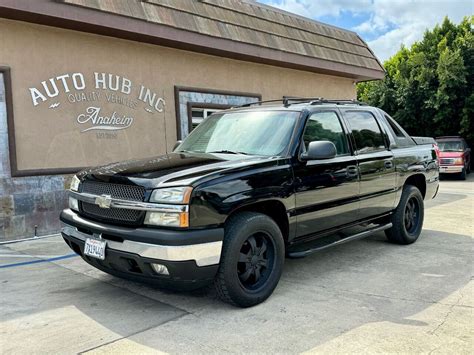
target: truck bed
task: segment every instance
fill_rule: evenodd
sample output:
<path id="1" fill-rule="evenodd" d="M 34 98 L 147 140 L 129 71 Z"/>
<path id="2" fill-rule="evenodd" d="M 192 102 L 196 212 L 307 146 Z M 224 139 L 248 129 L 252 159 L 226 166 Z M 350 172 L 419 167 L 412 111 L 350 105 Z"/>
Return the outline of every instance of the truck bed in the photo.
<path id="1" fill-rule="evenodd" d="M 436 142 L 434 138 L 430 137 L 423 137 L 411 136 L 411 137 L 415 142 L 418 145 L 432 144 L 436 144 Z"/>

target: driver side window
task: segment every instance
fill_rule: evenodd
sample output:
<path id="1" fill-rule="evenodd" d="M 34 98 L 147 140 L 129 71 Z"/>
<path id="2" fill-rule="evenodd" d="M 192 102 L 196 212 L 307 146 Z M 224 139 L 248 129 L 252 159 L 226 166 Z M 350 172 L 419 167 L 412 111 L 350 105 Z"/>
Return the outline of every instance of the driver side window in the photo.
<path id="1" fill-rule="evenodd" d="M 336 113 L 332 111 L 328 111 L 326 112 L 317 112 L 312 114 L 308 119 L 303 137 L 304 144 L 303 148 L 306 152 L 311 141 L 331 141 L 336 147 L 337 156 L 344 155 L 349 153 L 346 137 L 339 119 Z"/>

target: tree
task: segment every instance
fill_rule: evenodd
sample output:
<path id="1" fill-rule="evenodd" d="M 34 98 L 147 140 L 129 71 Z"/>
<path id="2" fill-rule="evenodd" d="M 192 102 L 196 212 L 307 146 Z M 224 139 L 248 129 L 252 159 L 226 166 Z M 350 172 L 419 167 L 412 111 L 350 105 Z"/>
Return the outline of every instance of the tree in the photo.
<path id="1" fill-rule="evenodd" d="M 428 136 L 453 135 L 461 135 L 466 138 L 470 146 L 474 147 L 474 16 L 468 16 L 458 25 L 454 24 L 446 17 L 442 24 L 434 27 L 431 31 L 427 30 L 422 40 L 413 44 L 410 48 L 402 47 L 398 52 L 384 63 L 386 76 L 383 80 L 359 83 L 357 87 L 358 99 L 381 108 L 394 118 L 412 135 Z"/>

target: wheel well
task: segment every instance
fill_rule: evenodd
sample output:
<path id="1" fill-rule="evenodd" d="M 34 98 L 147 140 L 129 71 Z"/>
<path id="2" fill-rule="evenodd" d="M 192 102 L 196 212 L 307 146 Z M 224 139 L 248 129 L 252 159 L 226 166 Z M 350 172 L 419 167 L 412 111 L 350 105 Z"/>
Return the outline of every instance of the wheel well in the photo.
<path id="1" fill-rule="evenodd" d="M 235 210 L 228 216 L 226 220 L 228 220 L 230 216 L 240 212 L 247 211 L 255 212 L 264 214 L 272 218 L 279 227 L 282 233 L 283 237 L 286 243 L 288 241 L 289 231 L 289 223 L 286 211 L 284 204 L 278 201 L 269 201 L 259 202 L 248 205 L 243 206 Z"/>
<path id="2" fill-rule="evenodd" d="M 416 174 L 411 176 L 405 181 L 405 185 L 411 185 L 417 187 L 420 191 L 424 199 L 426 192 L 426 180 L 424 175 L 422 174 Z"/>

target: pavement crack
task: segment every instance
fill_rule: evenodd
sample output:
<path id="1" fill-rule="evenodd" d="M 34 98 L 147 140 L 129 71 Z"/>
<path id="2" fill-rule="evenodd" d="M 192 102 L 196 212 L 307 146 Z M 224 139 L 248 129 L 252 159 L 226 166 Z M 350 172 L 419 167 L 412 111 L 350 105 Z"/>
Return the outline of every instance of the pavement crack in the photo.
<path id="1" fill-rule="evenodd" d="M 441 344 L 437 346 L 428 353 L 428 355 L 434 354 L 433 353 L 441 348 L 444 344 Z"/>
<path id="2" fill-rule="evenodd" d="M 433 330 L 429 332 L 429 334 L 434 335 L 438 337 L 437 331 L 438 333 L 438 331 L 446 322 L 456 306 L 459 306 L 459 304 L 463 298 L 463 295 L 461 291 L 459 291 L 460 296 L 456 302 L 454 304 L 450 305 L 448 310 L 443 318 L 443 319 Z"/>
<path id="3" fill-rule="evenodd" d="M 316 287 L 324 289 L 332 293 L 337 294 L 341 292 L 344 292 L 352 294 L 372 297 L 383 298 L 392 300 L 412 302 L 416 302 L 430 304 L 438 304 L 446 306 L 453 307 L 457 306 L 459 307 L 473 309 L 473 306 L 464 305 L 460 305 L 459 300 L 454 304 L 449 303 L 445 303 L 437 301 L 417 299 L 404 298 L 400 297 L 396 297 L 378 294 L 367 292 L 360 292 L 351 290 L 343 289 L 334 289 L 321 285 L 316 285 Z M 282 280 L 282 282 L 286 282 L 299 285 L 304 284 L 298 281 L 290 280 Z"/>
<path id="4" fill-rule="evenodd" d="M 177 320 L 189 314 L 190 313 L 186 312 L 170 319 L 162 323 L 153 325 L 149 327 L 142 329 L 132 333 L 125 336 L 122 336 L 118 338 L 102 344 L 87 349 L 79 352 L 78 354 L 85 354 L 89 352 L 125 339 L 132 337 L 139 334 L 155 328 L 159 327 L 163 325 Z"/>

